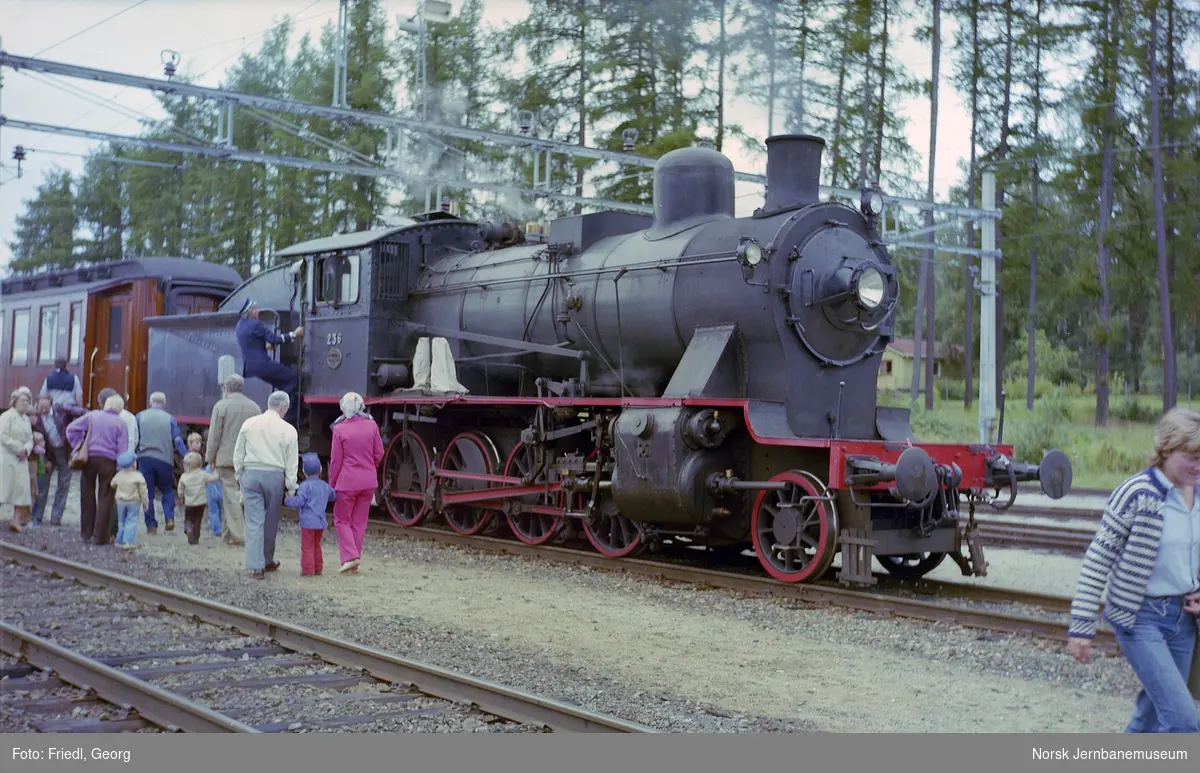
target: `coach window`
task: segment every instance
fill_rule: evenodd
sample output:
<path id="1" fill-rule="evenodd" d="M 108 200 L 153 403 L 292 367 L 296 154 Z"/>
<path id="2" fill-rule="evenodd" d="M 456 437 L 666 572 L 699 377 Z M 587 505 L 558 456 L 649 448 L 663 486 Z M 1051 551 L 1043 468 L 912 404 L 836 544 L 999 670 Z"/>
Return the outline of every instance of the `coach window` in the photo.
<path id="1" fill-rule="evenodd" d="M 26 309 L 14 311 L 12 328 L 11 353 L 10 361 L 12 365 L 23 366 L 28 365 L 28 348 L 30 311 Z"/>
<path id="2" fill-rule="evenodd" d="M 69 361 L 72 363 L 80 363 L 82 344 L 83 302 L 75 302 L 70 305 L 69 334 Z"/>
<path id="3" fill-rule="evenodd" d="M 359 254 L 349 254 L 320 258 L 317 262 L 317 271 L 322 279 L 316 289 L 318 303 L 337 305 L 357 303 L 359 292 L 358 292 L 361 259 Z"/>
<path id="4" fill-rule="evenodd" d="M 39 350 L 38 365 L 44 365 L 52 364 L 57 357 L 58 327 L 58 307 L 44 307 L 41 311 L 41 316 L 39 336 Z"/>
<path id="5" fill-rule="evenodd" d="M 124 306 L 112 306 L 109 311 L 108 339 L 106 355 L 119 355 L 122 351 L 122 336 L 123 332 L 124 310 Z"/>

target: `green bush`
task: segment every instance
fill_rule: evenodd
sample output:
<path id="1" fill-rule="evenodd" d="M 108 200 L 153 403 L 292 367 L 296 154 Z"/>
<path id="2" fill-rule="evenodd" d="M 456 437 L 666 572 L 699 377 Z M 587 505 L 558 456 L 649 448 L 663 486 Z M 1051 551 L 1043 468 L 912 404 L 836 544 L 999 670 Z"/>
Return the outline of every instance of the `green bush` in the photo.
<path id="1" fill-rule="evenodd" d="M 1056 398 L 1047 398 L 1036 403 L 1032 413 L 1018 419 L 1006 420 L 1010 427 L 1005 433 L 1005 441 L 1012 444 L 1016 458 L 1038 460 L 1046 451 L 1056 448 L 1062 449 L 1070 444 L 1069 424 L 1071 420 L 1070 402 Z"/>
<path id="2" fill-rule="evenodd" d="M 1105 438 L 1092 446 L 1087 460 L 1089 467 L 1109 473 L 1118 473 L 1126 475 L 1131 475 L 1143 468 L 1146 464 L 1148 454 L 1146 449 L 1135 448 L 1123 443 L 1114 443 L 1111 438 Z"/>
<path id="3" fill-rule="evenodd" d="M 952 401 L 962 401 L 965 393 L 965 382 L 956 380 L 948 380 L 943 383 L 942 387 L 937 396 L 937 397 L 944 398 L 948 396 L 948 399 Z"/>
<path id="4" fill-rule="evenodd" d="M 919 410 L 913 412 L 910 417 L 911 426 L 915 436 L 925 442 L 961 442 L 961 428 L 935 413 Z"/>
<path id="5" fill-rule="evenodd" d="M 1113 419 L 1120 421 L 1147 423 L 1155 423 L 1159 420 L 1161 413 L 1159 409 L 1135 398 L 1126 398 L 1118 402 L 1114 401 L 1110 406 L 1110 414 Z"/>
<path id="6" fill-rule="evenodd" d="M 882 389 L 877 390 L 877 405 L 888 407 L 908 407 L 909 401 L 907 392 L 902 393 L 896 390 Z"/>

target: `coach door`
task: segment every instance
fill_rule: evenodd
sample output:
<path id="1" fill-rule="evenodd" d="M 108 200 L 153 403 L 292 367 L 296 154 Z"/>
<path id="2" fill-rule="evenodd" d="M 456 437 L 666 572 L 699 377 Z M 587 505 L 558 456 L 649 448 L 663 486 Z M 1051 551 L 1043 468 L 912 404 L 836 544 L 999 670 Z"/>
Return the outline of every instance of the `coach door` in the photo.
<path id="1" fill-rule="evenodd" d="M 133 297 L 131 291 L 99 296 L 95 305 L 93 346 L 89 354 L 89 370 L 91 374 L 91 386 L 89 390 L 89 407 L 95 407 L 97 397 L 104 388 L 114 388 L 128 403 L 131 398 L 130 392 L 133 387 L 132 370 L 134 355 L 132 344 L 133 336 Z M 137 412 L 131 407 L 127 408 L 132 412 Z"/>

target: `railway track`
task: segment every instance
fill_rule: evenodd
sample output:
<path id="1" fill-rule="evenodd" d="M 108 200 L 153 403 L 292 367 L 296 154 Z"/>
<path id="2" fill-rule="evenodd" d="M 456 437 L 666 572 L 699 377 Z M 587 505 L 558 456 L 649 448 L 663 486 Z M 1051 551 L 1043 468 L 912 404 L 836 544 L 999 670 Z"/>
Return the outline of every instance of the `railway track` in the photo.
<path id="1" fill-rule="evenodd" d="M 992 521 L 979 520 L 979 533 L 986 545 L 1049 550 L 1077 555 L 1083 555 L 1095 534 L 1095 530 L 1062 527 L 1042 524 Z"/>
<path id="2" fill-rule="evenodd" d="M 1071 521 L 1093 521 L 1098 522 L 1102 518 L 1103 510 L 1093 508 L 1082 508 L 1029 506 L 1025 507 L 1015 505 L 1002 513 L 1003 516 L 1019 516 Z"/>
<path id="3" fill-rule="evenodd" d="M 742 571 L 717 570 L 695 565 L 701 558 L 685 556 L 681 559 L 609 558 L 587 549 L 555 545 L 530 546 L 515 540 L 481 535 L 463 535 L 436 526 L 402 527 L 390 521 L 372 518 L 367 527 L 376 535 L 437 542 L 497 554 L 524 556 L 700 586 L 745 592 L 822 606 L 833 606 L 887 616 L 901 617 L 1007 634 L 1031 636 L 1046 640 L 1065 643 L 1070 598 L 973 585 L 934 581 L 899 582 L 886 575 L 877 575 L 879 592 L 847 589 L 833 582 L 788 584 L 763 576 L 756 560 L 748 557 Z M 1095 641 L 1096 649 L 1114 653 L 1118 647 L 1111 630 L 1101 627 Z M 1015 613 L 1020 607 L 1029 610 L 1032 614 Z M 285 510 L 286 517 L 295 518 L 294 512 Z M 962 602 L 992 607 L 969 606 Z"/>
<path id="4" fill-rule="evenodd" d="M 35 730 L 57 732 L 181 731 L 186 732 L 657 732 L 651 728 L 347 642 L 275 619 L 0 541 L 5 607 L 0 628 L 0 650 L 7 654 L 2 710 L 37 715 L 30 725 Z"/>

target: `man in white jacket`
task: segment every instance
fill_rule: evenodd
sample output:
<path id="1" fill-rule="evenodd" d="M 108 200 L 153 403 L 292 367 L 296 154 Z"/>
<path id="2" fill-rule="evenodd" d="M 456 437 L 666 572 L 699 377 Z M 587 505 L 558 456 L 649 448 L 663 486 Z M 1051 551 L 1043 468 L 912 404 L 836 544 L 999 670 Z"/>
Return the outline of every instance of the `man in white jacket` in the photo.
<path id="1" fill-rule="evenodd" d="M 280 511 L 285 495 L 294 496 L 298 486 L 298 434 L 296 428 L 284 419 L 290 405 L 290 398 L 285 391 L 275 391 L 268 398 L 266 411 L 244 422 L 238 434 L 234 451 L 234 467 L 244 499 L 243 508 L 245 523 L 245 567 L 254 579 L 264 579 L 264 571 L 273 571 L 280 566 L 274 557 Z"/>

